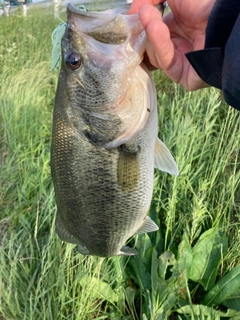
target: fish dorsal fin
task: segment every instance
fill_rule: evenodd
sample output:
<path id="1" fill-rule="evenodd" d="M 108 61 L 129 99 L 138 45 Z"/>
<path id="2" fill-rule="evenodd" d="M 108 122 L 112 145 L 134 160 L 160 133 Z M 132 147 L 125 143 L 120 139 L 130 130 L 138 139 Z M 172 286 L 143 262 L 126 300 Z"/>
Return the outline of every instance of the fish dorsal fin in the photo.
<path id="1" fill-rule="evenodd" d="M 137 255 L 138 253 L 139 252 L 134 249 L 127 246 L 123 246 L 119 252 L 118 255 L 122 255 L 129 256 Z"/>
<path id="2" fill-rule="evenodd" d="M 157 231 L 159 228 L 153 220 L 148 216 L 146 216 L 141 227 L 139 228 L 135 234 L 139 234 L 146 233 L 150 232 Z"/>
<path id="3" fill-rule="evenodd" d="M 173 158 L 170 152 L 163 142 L 158 138 L 157 139 L 155 145 L 155 149 L 154 162 L 155 168 L 159 169 L 159 170 L 173 174 L 177 176 L 179 173 L 176 163 Z"/>

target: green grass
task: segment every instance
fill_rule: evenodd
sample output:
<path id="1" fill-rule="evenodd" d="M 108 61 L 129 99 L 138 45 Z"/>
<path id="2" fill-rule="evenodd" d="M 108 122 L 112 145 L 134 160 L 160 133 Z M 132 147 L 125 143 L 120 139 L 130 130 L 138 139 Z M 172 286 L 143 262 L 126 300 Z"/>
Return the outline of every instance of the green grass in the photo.
<path id="1" fill-rule="evenodd" d="M 220 92 L 212 88 L 190 93 L 173 83 L 158 71 L 154 75 L 159 105 L 159 136 L 167 145 L 176 159 L 180 172 L 177 178 L 161 172 L 156 172 L 154 193 L 150 214 L 160 227 L 159 232 L 139 236 L 132 240 L 139 252 L 138 256 L 129 258 L 121 257 L 102 259 L 95 257 L 85 257 L 79 254 L 73 245 L 62 243 L 56 235 L 54 225 L 56 209 L 49 165 L 52 114 L 58 73 L 50 73 L 51 33 L 59 22 L 52 14 L 44 10 L 29 14 L 27 20 L 20 16 L 0 19 L 0 84 L 0 283 L 0 320 L 35 319 L 58 320 L 119 319 L 218 319 L 223 318 L 240 319 L 240 235 L 239 231 L 240 217 L 240 156 L 239 149 L 240 127 L 240 114 L 226 105 L 222 100 Z"/>

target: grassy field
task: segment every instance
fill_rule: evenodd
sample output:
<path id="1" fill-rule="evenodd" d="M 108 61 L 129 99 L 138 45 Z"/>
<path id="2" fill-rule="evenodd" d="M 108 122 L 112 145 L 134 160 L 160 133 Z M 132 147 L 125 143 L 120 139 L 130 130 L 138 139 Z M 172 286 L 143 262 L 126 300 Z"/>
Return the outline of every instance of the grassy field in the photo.
<path id="1" fill-rule="evenodd" d="M 140 253 L 134 257 L 116 257 L 105 259 L 81 256 L 73 245 L 62 243 L 56 235 L 54 227 L 56 208 L 49 166 L 52 113 L 57 80 L 57 72 L 50 73 L 51 45 L 51 34 L 59 21 L 44 10 L 31 12 L 26 20 L 20 15 L 0 20 L 0 226 L 0 320 L 49 320 L 128 319 L 141 320 L 190 319 L 240 319 L 240 157 L 239 148 L 240 126 L 240 113 L 232 109 L 223 102 L 220 92 L 212 88 L 190 93 L 170 81 L 158 71 L 153 74 L 158 94 L 159 112 L 159 135 L 174 155 L 180 171 L 178 178 L 161 172 L 155 173 L 155 185 L 150 214 L 160 227 L 159 232 L 138 236 L 131 240 Z"/>

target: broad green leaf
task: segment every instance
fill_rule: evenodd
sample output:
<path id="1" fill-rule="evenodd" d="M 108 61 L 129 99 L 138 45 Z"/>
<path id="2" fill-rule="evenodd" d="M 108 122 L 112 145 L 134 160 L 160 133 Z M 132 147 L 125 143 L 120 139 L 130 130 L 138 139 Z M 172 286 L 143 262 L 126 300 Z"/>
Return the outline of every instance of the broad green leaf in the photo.
<path id="1" fill-rule="evenodd" d="M 150 270 L 151 272 L 150 266 L 147 265 L 143 263 L 143 262 L 140 255 L 138 255 L 130 258 L 128 264 L 128 271 L 134 281 L 134 283 L 138 285 L 140 288 L 142 290 L 151 288 L 151 277 Z"/>
<path id="2" fill-rule="evenodd" d="M 183 314 L 192 316 L 194 317 L 193 319 L 218 320 L 222 318 L 228 318 L 234 320 L 240 320 L 240 313 L 234 310 L 229 310 L 226 312 L 221 312 L 207 306 L 201 305 L 186 305 L 176 310 L 179 314 Z"/>
<path id="3" fill-rule="evenodd" d="M 178 251 L 178 256 L 177 260 L 178 264 L 179 272 L 185 272 L 186 278 L 189 278 L 189 276 L 191 269 L 192 265 L 193 257 L 192 249 L 190 245 L 188 236 L 186 232 L 184 232 L 181 243 L 179 244 Z"/>
<path id="4" fill-rule="evenodd" d="M 168 317 L 171 313 L 174 306 L 175 305 L 176 305 L 178 297 L 177 299 L 177 297 L 174 293 L 170 293 L 162 304 L 158 311 L 154 315 L 153 319 L 159 320 L 163 320 L 168 319 Z"/>
<path id="5" fill-rule="evenodd" d="M 220 320 L 220 316 L 218 315 L 217 314 L 214 309 L 201 305 L 186 305 L 177 310 L 178 313 L 182 314 L 189 315 L 195 319 L 201 319 L 212 320 L 212 319 L 216 320 Z"/>
<path id="6" fill-rule="evenodd" d="M 223 302 L 224 306 L 226 306 L 228 308 L 235 310 L 240 311 L 240 286 L 239 289 L 234 292 L 234 294 L 227 300 Z"/>
<path id="7" fill-rule="evenodd" d="M 157 251 L 154 248 L 152 254 L 151 272 L 151 280 L 152 288 L 153 292 L 156 292 L 158 288 L 160 278 L 159 280 L 158 270 L 160 261 L 160 259 L 158 257 Z"/>
<path id="8" fill-rule="evenodd" d="M 143 263 L 139 263 L 139 261 L 135 260 L 134 262 L 128 265 L 129 269 L 131 272 L 131 276 L 134 281 L 135 284 L 139 286 L 141 290 L 150 289 L 151 287 L 151 277 L 150 273 L 147 269 L 145 265 Z"/>
<path id="9" fill-rule="evenodd" d="M 125 294 L 128 305 L 132 307 L 133 306 L 134 306 L 135 290 L 133 288 L 129 287 L 127 287 L 125 291 Z"/>
<path id="10" fill-rule="evenodd" d="M 148 234 L 146 233 L 138 235 L 137 240 L 135 247 L 139 252 L 139 253 L 142 257 L 144 259 L 146 258 L 145 255 L 147 251 L 153 247 L 151 240 Z M 145 260 L 144 262 L 146 262 Z"/>
<path id="11" fill-rule="evenodd" d="M 172 266 L 176 264 L 176 260 L 174 254 L 171 252 L 165 252 L 158 258 L 160 259 L 159 266 L 159 273 L 160 279 L 165 280 L 166 274 L 166 273 L 168 266 Z"/>
<path id="12" fill-rule="evenodd" d="M 176 260 L 171 260 L 172 256 L 174 258 L 173 254 L 169 255 L 169 253 L 165 254 L 161 255 L 163 256 L 158 257 L 157 251 L 154 249 L 152 253 L 151 275 L 151 279 L 153 295 L 158 295 L 160 292 L 161 296 L 162 296 L 165 290 L 170 288 L 167 287 L 171 287 L 165 279 L 165 275 L 166 269 L 169 264 L 168 258 L 170 258 L 171 263 L 170 264 L 171 266 L 175 261 Z M 177 280 L 175 277 L 175 281 Z M 172 275 L 171 278 L 173 277 Z"/>
<path id="13" fill-rule="evenodd" d="M 224 301 L 228 300 L 233 296 L 234 296 L 237 291 L 240 290 L 240 266 L 237 266 L 227 273 L 224 277 L 220 279 L 216 285 L 205 295 L 202 301 L 203 304 L 206 305 L 211 306 L 215 305 L 217 306 L 224 302 Z"/>
<path id="14" fill-rule="evenodd" d="M 151 267 L 152 253 L 153 247 L 150 239 L 148 235 L 146 234 L 142 234 L 137 237 L 136 247 L 135 245 L 135 247 L 139 252 L 139 254 L 130 258 L 128 261 L 128 271 L 130 271 L 131 277 L 134 280 L 135 284 L 139 285 L 140 289 L 142 290 L 151 288 Z"/>
<path id="15" fill-rule="evenodd" d="M 177 279 L 177 287 L 179 299 L 188 300 L 188 293 L 187 284 L 192 264 L 193 257 L 192 254 L 192 249 L 190 245 L 187 233 L 184 233 L 182 239 L 182 240 L 178 247 L 178 252 L 177 263 L 173 266 L 172 271 L 172 277 L 178 278 Z"/>
<path id="16" fill-rule="evenodd" d="M 168 319 L 168 317 L 172 312 L 173 309 L 176 304 L 178 299 L 177 294 L 176 294 L 172 291 L 170 287 L 166 287 L 166 288 L 154 295 L 152 295 L 149 291 L 147 301 L 149 314 L 148 312 L 148 319 L 160 320 L 164 320 Z"/>
<path id="17" fill-rule="evenodd" d="M 97 297 L 98 299 L 99 297 L 103 298 L 111 303 L 116 303 L 118 300 L 118 296 L 114 291 L 109 284 L 96 278 L 97 277 L 84 276 L 84 277 L 80 279 L 80 284 L 86 286 L 91 284 L 92 290 L 92 295 Z"/>
<path id="18" fill-rule="evenodd" d="M 194 281 L 201 283 L 205 290 L 208 290 L 212 288 L 215 282 L 219 266 L 221 261 L 222 255 L 226 252 L 227 248 L 227 239 L 225 235 L 217 228 L 219 227 L 215 227 L 210 229 L 203 233 L 196 244 L 193 249 L 193 258 L 192 265 L 191 269 L 189 273 L 189 278 Z"/>

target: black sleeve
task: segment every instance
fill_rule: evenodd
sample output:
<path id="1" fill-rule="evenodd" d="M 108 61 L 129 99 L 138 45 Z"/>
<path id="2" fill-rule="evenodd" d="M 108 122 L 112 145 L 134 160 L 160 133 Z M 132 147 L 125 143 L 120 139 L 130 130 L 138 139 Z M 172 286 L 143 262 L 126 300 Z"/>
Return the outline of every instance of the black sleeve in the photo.
<path id="1" fill-rule="evenodd" d="M 196 51 L 187 53 L 186 56 L 200 77 L 207 83 L 212 86 L 222 89 L 224 97 L 227 103 L 240 111 L 240 0 L 217 0 L 209 17 L 206 33 L 205 45 L 203 50 Z"/>

